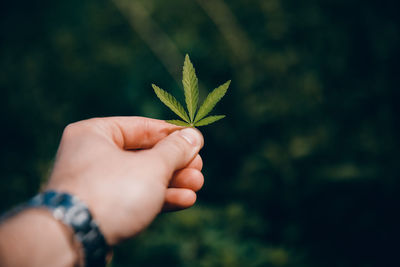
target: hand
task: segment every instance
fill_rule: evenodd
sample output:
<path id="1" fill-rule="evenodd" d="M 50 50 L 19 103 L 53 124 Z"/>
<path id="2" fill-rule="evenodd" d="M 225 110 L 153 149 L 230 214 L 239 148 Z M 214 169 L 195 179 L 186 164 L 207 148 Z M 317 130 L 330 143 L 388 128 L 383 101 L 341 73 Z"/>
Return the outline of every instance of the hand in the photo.
<path id="1" fill-rule="evenodd" d="M 61 140 L 54 167 L 46 190 L 55 190 L 74 194 L 87 204 L 105 237 L 109 245 L 114 245 L 122 240 L 133 236 L 148 226 L 161 210 L 177 210 L 187 208 L 193 205 L 196 200 L 196 191 L 202 187 L 204 179 L 201 172 L 202 164 L 201 157 L 197 154 L 203 145 L 203 138 L 200 132 L 193 128 L 182 128 L 162 121 L 140 117 L 111 117 L 109 118 L 98 118 L 74 123 L 66 127 Z"/>

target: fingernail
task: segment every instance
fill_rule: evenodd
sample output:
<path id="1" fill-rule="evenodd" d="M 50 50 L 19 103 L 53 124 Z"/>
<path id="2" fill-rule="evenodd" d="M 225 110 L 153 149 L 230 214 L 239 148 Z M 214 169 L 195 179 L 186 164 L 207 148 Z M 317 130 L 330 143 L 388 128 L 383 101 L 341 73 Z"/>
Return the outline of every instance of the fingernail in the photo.
<path id="1" fill-rule="evenodd" d="M 180 135 L 190 144 L 194 146 L 197 146 L 200 142 L 200 137 L 198 132 L 192 128 L 186 128 L 180 131 Z"/>

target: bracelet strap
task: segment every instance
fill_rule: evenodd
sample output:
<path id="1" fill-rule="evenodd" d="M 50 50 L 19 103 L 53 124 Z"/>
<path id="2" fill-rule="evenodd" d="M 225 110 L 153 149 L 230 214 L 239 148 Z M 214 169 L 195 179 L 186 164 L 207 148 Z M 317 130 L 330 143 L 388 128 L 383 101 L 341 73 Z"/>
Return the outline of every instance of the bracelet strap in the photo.
<path id="1" fill-rule="evenodd" d="M 27 203 L 27 207 L 45 207 L 49 209 L 54 217 L 59 220 L 72 229 L 77 240 L 81 243 L 83 248 L 86 267 L 102 267 L 106 266 L 106 258 L 107 254 L 110 249 L 96 222 L 93 219 L 88 207 L 75 196 L 66 193 L 62 193 L 54 191 L 47 191 L 37 195 Z"/>

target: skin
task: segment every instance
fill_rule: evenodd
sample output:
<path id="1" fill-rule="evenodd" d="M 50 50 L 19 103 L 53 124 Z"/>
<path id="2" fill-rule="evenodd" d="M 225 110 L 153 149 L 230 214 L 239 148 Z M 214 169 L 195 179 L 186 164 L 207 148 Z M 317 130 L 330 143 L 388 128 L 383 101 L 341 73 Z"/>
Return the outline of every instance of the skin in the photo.
<path id="1" fill-rule="evenodd" d="M 204 143 L 201 133 L 193 128 L 182 128 L 162 121 L 140 117 L 112 117 L 92 119 L 71 124 L 64 131 L 59 147 L 54 167 L 48 183 L 45 189 L 71 193 L 87 204 L 107 241 L 112 246 L 126 239 L 133 237 L 146 228 L 161 211 L 175 211 L 191 207 L 196 201 L 196 192 L 202 187 L 204 180 L 201 170 L 203 164 L 199 152 Z M 68 233 L 68 229 L 49 215 L 48 211 L 32 209 L 24 212 L 0 224 L 0 266 L 69 266 L 80 265 L 79 247 L 71 243 L 72 233 Z M 47 238 L 49 242 L 36 242 Z M 37 226 L 46 226 L 46 231 Z"/>

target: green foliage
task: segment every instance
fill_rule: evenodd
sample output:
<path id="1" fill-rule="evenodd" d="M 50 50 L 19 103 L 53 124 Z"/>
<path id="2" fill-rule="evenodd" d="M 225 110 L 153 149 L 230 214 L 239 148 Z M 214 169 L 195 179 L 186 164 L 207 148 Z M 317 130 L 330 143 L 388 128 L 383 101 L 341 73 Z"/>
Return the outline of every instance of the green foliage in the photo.
<path id="1" fill-rule="evenodd" d="M 151 84 L 158 98 L 176 114 L 185 121 L 175 120 L 167 120 L 167 122 L 180 126 L 191 127 L 205 126 L 221 119 L 225 117 L 225 115 L 211 116 L 203 119 L 206 115 L 210 113 L 215 106 L 226 93 L 231 81 L 230 80 L 212 91 L 207 97 L 199 109 L 195 118 L 195 116 L 198 103 L 199 92 L 198 85 L 198 79 L 195 72 L 195 69 L 192 64 L 188 55 L 186 54 L 183 69 L 183 76 L 182 81 L 184 89 L 185 99 L 186 104 L 189 115 L 186 112 L 181 104 L 171 95 L 164 90 L 153 84 Z"/>
<path id="2" fill-rule="evenodd" d="M 199 121 L 195 122 L 195 126 L 204 126 L 210 124 L 219 120 L 225 117 L 225 115 L 217 115 L 215 116 L 210 116 L 203 119 Z"/>
<path id="3" fill-rule="evenodd" d="M 178 120 L 165 120 L 169 123 L 174 124 L 180 126 L 187 127 L 191 127 L 195 126 L 196 127 L 208 125 L 217 121 L 224 118 L 226 116 L 224 115 L 213 115 L 215 116 L 210 116 L 203 119 L 199 121 L 194 123 L 195 124 L 188 123 L 184 121 Z"/>
<path id="4" fill-rule="evenodd" d="M 166 122 L 177 125 L 177 126 L 190 127 L 192 126 L 188 123 L 180 120 L 166 120 Z"/>
<path id="5" fill-rule="evenodd" d="M 187 105 L 187 108 L 189 113 L 190 121 L 193 122 L 194 116 L 197 108 L 198 102 L 199 93 L 198 86 L 198 81 L 193 64 L 192 64 L 188 55 L 186 55 L 184 64 L 183 69 L 183 77 L 182 81 L 184 89 L 185 96 L 185 100 Z"/>
<path id="6" fill-rule="evenodd" d="M 211 111 L 215 106 L 221 99 L 225 94 L 226 93 L 231 81 L 230 80 L 225 83 L 212 91 L 207 97 L 199 109 L 195 119 L 195 122 L 197 122 L 203 118 L 208 114 L 211 112 Z"/>
<path id="7" fill-rule="evenodd" d="M 152 86 L 158 98 L 177 115 L 187 122 L 189 122 L 190 121 L 188 116 L 182 105 L 176 99 L 176 98 L 164 90 L 153 84 L 152 85 Z"/>

